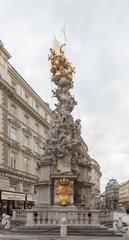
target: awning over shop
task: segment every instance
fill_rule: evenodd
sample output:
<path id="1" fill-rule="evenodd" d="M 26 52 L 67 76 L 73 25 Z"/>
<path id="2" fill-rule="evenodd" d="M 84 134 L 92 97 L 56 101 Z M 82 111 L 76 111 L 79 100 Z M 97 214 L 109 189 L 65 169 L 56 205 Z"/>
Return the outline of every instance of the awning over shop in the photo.
<path id="1" fill-rule="evenodd" d="M 8 192 L 2 191 L 1 194 L 1 200 L 12 200 L 25 201 L 26 200 L 25 197 L 26 199 L 26 194 L 22 194 L 18 193 Z"/>
<path id="2" fill-rule="evenodd" d="M 35 201 L 35 195 L 27 194 L 27 201 Z"/>

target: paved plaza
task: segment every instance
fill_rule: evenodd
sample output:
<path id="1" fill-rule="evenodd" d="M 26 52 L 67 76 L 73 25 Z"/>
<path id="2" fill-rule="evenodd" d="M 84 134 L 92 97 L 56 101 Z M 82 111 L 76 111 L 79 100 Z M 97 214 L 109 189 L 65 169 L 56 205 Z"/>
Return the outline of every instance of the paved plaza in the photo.
<path id="1" fill-rule="evenodd" d="M 0 234 L 0 239 L 5 240 L 3 239 L 8 240 L 12 240 L 10 239 L 17 240 L 59 240 L 63 239 L 68 240 L 128 240 L 128 238 L 126 234 L 122 237 L 99 237 L 91 236 L 93 237 L 83 236 L 69 236 L 65 238 L 61 238 L 60 236 L 51 236 L 43 235 L 45 236 L 37 235 L 11 235 Z"/>

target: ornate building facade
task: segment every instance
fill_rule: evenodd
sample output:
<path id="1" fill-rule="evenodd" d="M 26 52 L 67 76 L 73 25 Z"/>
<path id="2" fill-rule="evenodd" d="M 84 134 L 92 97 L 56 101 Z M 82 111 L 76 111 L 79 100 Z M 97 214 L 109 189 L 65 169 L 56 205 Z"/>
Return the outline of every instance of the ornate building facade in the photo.
<path id="1" fill-rule="evenodd" d="M 109 180 L 105 188 L 105 206 L 107 209 L 116 210 L 118 208 L 119 194 L 119 184 L 117 180 L 113 178 Z"/>
<path id="2" fill-rule="evenodd" d="M 16 208 L 24 206 L 25 207 L 26 202 L 33 202 L 34 184 L 38 180 L 37 171 L 37 165 L 43 153 L 43 147 L 46 140 L 47 132 L 49 128 L 51 122 L 52 116 L 52 112 L 49 107 L 28 84 L 13 67 L 9 62 L 11 56 L 4 47 L 3 43 L 0 40 L 0 196 L 1 202 L 0 200 L 1 209 L 4 208 L 9 211 L 12 207 L 17 207 Z"/>
<path id="3" fill-rule="evenodd" d="M 126 209 L 129 213 L 129 179 L 128 181 L 121 183 L 120 182 L 119 189 L 119 201 L 118 205 L 120 209 Z"/>

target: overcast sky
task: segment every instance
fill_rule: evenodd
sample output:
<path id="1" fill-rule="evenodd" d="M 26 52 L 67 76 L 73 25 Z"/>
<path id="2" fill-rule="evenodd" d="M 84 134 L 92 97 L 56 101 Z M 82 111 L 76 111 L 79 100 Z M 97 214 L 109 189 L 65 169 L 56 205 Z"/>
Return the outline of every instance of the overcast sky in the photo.
<path id="1" fill-rule="evenodd" d="M 3 42 L 6 48 L 13 57 L 10 61 L 13 65 L 24 78 L 45 101 L 49 102 L 52 108 L 53 102 L 51 95 L 51 85 L 48 58 L 48 52 L 51 45 L 51 41 L 55 35 L 63 42 L 63 35 L 60 28 L 65 27 L 68 40 L 67 56 L 76 68 L 74 94 L 78 102 L 78 106 L 75 110 L 75 116 L 82 118 L 82 134 L 89 148 L 89 152 L 92 157 L 97 160 L 100 165 L 103 176 L 101 180 L 102 189 L 111 177 L 117 178 L 119 182 L 129 180 L 129 0 L 46 0 L 0 0 L 0 38 Z"/>

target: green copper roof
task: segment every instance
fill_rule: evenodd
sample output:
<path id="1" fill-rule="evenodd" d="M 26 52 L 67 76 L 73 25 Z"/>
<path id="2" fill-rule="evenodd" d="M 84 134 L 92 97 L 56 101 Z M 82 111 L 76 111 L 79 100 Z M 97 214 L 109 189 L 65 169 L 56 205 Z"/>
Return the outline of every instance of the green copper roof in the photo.
<path id="1" fill-rule="evenodd" d="M 119 186 L 119 184 L 117 180 L 113 178 L 109 180 L 107 184 L 107 187 L 110 187 Z"/>

